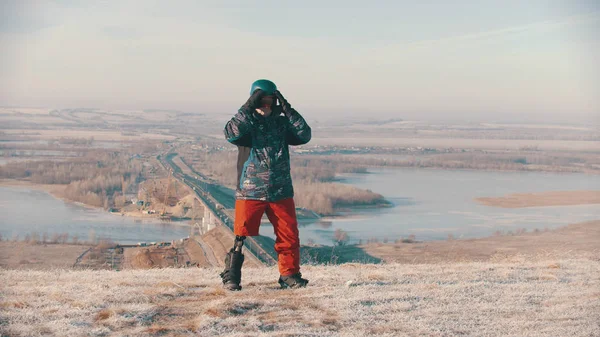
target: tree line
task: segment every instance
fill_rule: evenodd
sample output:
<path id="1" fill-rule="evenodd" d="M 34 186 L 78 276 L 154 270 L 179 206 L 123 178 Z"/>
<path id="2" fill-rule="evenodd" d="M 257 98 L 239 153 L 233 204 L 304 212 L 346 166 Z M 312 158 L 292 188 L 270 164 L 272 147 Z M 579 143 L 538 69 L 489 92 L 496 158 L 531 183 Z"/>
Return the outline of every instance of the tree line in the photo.
<path id="1" fill-rule="evenodd" d="M 385 201 L 382 195 L 350 186 L 333 182 L 337 174 L 344 173 L 355 173 L 366 172 L 367 165 L 350 163 L 327 157 L 313 156 L 309 157 L 301 156 L 296 157 L 292 156 L 291 171 L 295 192 L 295 201 L 297 206 L 306 208 L 322 215 L 331 215 L 336 213 L 336 209 L 353 206 L 383 204 Z M 185 157 L 187 163 L 192 165 L 195 170 L 206 174 L 228 187 L 233 188 L 237 187 L 237 151 L 214 151 L 207 152 L 182 153 Z"/>
<path id="2" fill-rule="evenodd" d="M 122 195 L 128 191 L 131 186 L 137 185 L 141 179 L 142 165 L 139 160 L 132 159 L 130 155 L 124 153 L 93 151 L 81 158 L 77 158 L 66 161 L 30 161 L 9 163 L 0 167 L 0 178 L 27 180 L 37 184 L 58 184 L 67 185 L 64 191 L 64 197 L 70 200 L 79 202 L 98 207 L 103 207 L 107 209 L 115 205 L 115 200 L 122 202 Z"/>

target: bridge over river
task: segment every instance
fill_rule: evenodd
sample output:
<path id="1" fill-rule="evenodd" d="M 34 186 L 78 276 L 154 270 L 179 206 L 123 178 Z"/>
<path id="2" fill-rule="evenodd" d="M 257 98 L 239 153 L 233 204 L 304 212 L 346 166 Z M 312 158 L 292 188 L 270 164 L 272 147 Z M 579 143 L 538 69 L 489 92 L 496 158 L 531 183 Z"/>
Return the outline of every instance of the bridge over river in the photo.
<path id="1" fill-rule="evenodd" d="M 203 226 L 209 230 L 217 226 L 223 226 L 229 230 L 233 236 L 233 226 L 234 222 L 231 216 L 231 211 L 235 206 L 235 197 L 223 191 L 220 185 L 198 172 L 193 170 L 190 166 L 185 167 L 185 171 L 173 161 L 177 157 L 177 153 L 171 152 L 166 153 L 156 157 L 166 170 L 170 171 L 173 177 L 193 190 L 204 208 Z M 248 237 L 245 241 L 245 254 L 249 253 L 253 255 L 265 265 L 273 265 L 277 263 L 277 255 L 274 249 L 275 242 L 272 238 L 264 236 L 258 236 L 254 237 Z M 203 249 L 206 249 L 206 244 L 198 240 Z"/>

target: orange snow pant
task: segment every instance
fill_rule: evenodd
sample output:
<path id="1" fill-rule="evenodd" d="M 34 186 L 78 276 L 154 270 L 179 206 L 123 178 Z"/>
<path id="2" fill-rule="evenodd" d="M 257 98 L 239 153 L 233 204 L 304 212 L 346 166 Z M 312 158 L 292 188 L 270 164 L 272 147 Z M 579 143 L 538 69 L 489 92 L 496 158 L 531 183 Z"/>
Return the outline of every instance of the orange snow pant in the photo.
<path id="1" fill-rule="evenodd" d="M 274 202 L 270 202 L 253 200 L 236 200 L 235 211 L 234 234 L 238 236 L 255 236 L 259 235 L 259 228 L 262 216 L 266 212 L 268 218 L 273 226 L 276 237 L 275 250 L 278 254 L 278 263 L 279 271 L 282 276 L 287 276 L 295 274 L 300 271 L 299 234 L 295 206 L 293 198 L 289 198 Z"/>

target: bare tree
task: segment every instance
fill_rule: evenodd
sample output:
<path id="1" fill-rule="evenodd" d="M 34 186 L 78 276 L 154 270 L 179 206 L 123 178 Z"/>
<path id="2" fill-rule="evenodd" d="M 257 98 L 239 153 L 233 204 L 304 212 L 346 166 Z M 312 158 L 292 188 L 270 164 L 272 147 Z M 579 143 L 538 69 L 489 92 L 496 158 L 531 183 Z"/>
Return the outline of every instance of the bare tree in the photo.
<path id="1" fill-rule="evenodd" d="M 90 244 L 96 244 L 97 240 L 97 237 L 95 231 L 92 229 L 91 228 L 88 234 L 88 240 Z"/>
<path id="2" fill-rule="evenodd" d="M 49 243 L 55 244 L 58 243 L 58 235 L 57 233 L 53 233 L 50 238 Z"/>
<path id="3" fill-rule="evenodd" d="M 346 245 L 349 239 L 347 233 L 341 229 L 337 228 L 334 233 L 333 240 L 336 245 L 341 246 Z"/>
<path id="4" fill-rule="evenodd" d="M 34 232 L 31 234 L 31 238 L 30 243 L 35 244 L 39 243 L 40 241 L 40 236 L 38 232 Z"/>
<path id="5" fill-rule="evenodd" d="M 59 238 L 59 242 L 63 244 L 66 244 L 68 242 L 69 234 L 67 233 L 63 233 L 61 234 L 60 234 Z"/>

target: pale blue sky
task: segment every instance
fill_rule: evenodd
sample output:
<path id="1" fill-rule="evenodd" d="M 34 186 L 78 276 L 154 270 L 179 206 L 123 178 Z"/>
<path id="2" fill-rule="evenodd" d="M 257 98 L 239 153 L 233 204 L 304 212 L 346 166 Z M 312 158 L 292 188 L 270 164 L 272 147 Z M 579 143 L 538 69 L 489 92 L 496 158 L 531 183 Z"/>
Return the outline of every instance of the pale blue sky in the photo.
<path id="1" fill-rule="evenodd" d="M 246 100 L 251 81 L 260 78 L 269 78 L 276 82 L 293 105 L 308 115 L 323 116 L 360 115 L 431 119 L 508 119 L 515 118 L 565 120 L 569 117 L 597 122 L 600 111 L 600 1 L 427 1 L 281 1 L 1 1 L 0 6 L 0 105 L 29 105 L 55 107 L 85 106 L 117 109 L 166 108 L 209 113 L 233 111 Z"/>

